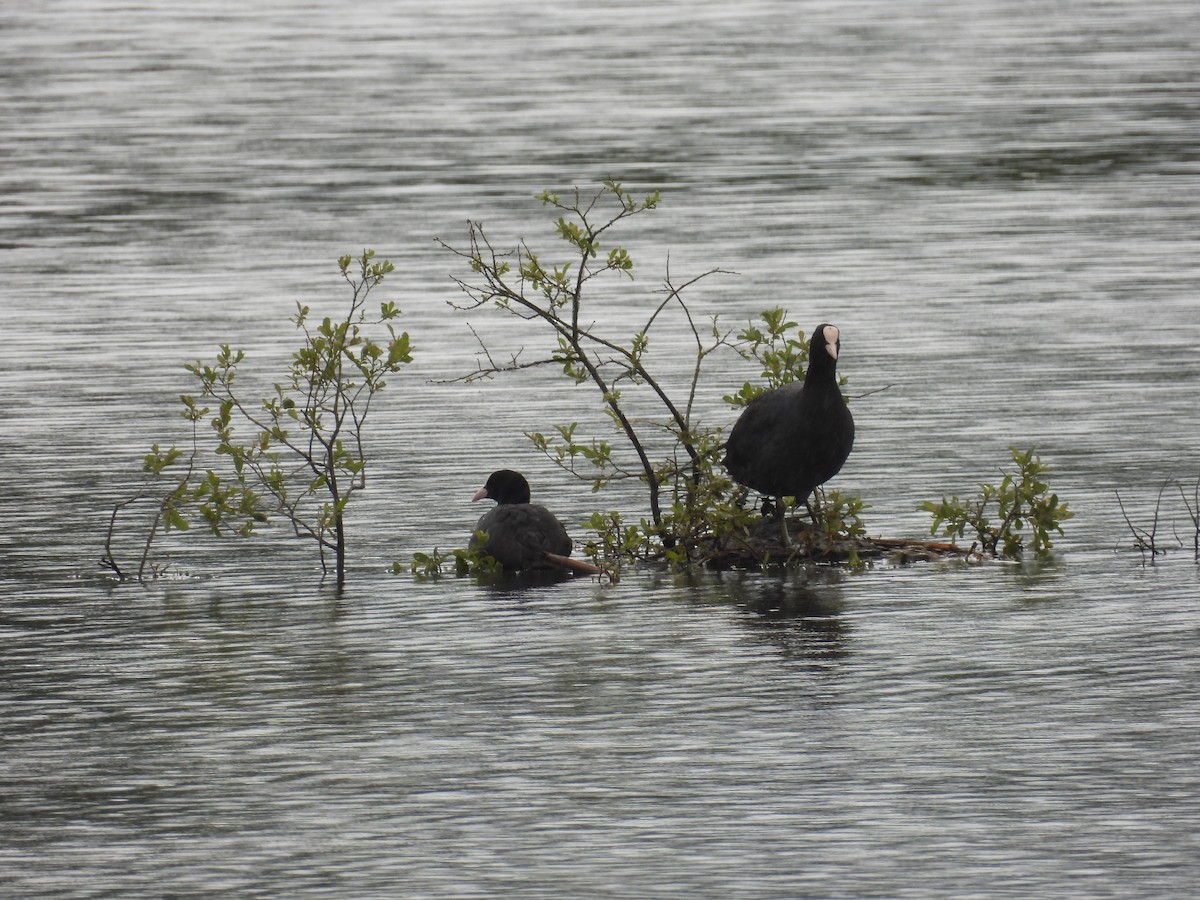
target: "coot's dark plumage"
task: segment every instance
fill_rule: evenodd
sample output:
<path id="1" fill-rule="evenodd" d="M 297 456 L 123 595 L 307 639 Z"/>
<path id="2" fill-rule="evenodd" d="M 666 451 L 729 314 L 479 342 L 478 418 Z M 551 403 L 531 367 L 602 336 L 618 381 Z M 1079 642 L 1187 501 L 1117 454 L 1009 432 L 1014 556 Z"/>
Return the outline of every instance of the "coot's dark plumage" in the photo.
<path id="1" fill-rule="evenodd" d="M 837 381 L 836 365 L 840 346 L 839 330 L 833 325 L 821 324 L 814 331 L 810 344 L 808 369 L 803 383 L 791 383 L 762 394 L 746 407 L 729 435 L 724 464 L 734 480 L 760 493 L 774 497 L 793 496 L 806 505 L 812 491 L 838 473 L 851 451 L 855 432 L 853 418 L 842 397 Z"/>
<path id="2" fill-rule="evenodd" d="M 494 558 L 507 570 L 543 569 L 562 564 L 546 557 L 547 553 L 560 557 L 568 557 L 572 548 L 572 542 L 564 527 L 549 510 L 542 506 L 530 503 L 530 490 L 527 481 L 520 473 L 510 470 L 500 470 L 491 474 L 484 487 L 475 493 L 472 500 L 493 499 L 498 505 L 481 517 L 475 527 L 476 532 L 486 532 L 488 538 L 481 544 L 472 536 L 471 547 L 481 550 Z"/>

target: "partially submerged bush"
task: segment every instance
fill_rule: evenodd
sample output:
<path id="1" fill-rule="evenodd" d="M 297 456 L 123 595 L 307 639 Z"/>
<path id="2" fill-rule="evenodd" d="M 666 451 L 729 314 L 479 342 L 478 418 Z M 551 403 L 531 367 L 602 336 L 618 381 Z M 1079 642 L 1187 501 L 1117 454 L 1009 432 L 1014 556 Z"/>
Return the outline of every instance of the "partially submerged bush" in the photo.
<path id="1" fill-rule="evenodd" d="M 1041 478 L 1047 471 L 1032 447 L 1024 451 L 1011 446 L 1009 451 L 1018 470 L 1014 473 L 1004 472 L 998 485 L 982 483 L 978 497 L 963 500 L 957 496 L 943 497 L 940 502 L 926 501 L 919 508 L 933 515 L 930 533 L 937 534 L 940 527 L 943 536 L 957 538 L 970 537 L 983 552 L 994 557 L 1020 558 L 1026 549 L 1038 555 L 1048 552 L 1052 548 L 1051 532 L 1063 533 L 1062 523 L 1074 515 Z"/>

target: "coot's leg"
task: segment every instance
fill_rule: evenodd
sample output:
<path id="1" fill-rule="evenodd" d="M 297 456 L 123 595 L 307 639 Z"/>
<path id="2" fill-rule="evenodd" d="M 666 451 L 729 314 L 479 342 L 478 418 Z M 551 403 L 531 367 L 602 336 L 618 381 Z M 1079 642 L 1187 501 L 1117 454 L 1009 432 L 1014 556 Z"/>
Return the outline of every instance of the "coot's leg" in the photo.
<path id="1" fill-rule="evenodd" d="M 786 505 L 782 496 L 774 498 L 775 506 L 775 514 L 780 526 L 782 539 L 784 548 L 790 546 L 791 540 L 788 529 L 786 513 Z"/>
<path id="2" fill-rule="evenodd" d="M 817 515 L 813 508 L 810 501 L 815 498 L 815 492 L 809 494 L 804 500 L 804 504 L 816 529 L 821 530 Z"/>

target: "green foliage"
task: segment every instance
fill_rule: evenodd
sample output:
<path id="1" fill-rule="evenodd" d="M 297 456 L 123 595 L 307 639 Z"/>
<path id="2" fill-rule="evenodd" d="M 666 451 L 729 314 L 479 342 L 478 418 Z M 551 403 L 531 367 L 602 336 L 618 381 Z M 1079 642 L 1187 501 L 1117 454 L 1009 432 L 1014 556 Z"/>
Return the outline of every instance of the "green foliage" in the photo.
<path id="1" fill-rule="evenodd" d="M 735 407 L 744 407 L 761 394 L 795 381 L 803 381 L 807 369 L 809 350 L 809 339 L 795 321 L 789 319 L 787 309 L 775 307 L 760 312 L 760 322 L 750 321 L 737 336 L 737 340 L 732 346 L 745 359 L 754 361 L 760 366 L 762 382 L 745 382 L 737 392 L 724 397 L 724 401 Z M 839 384 L 844 385 L 847 379 L 839 374 Z"/>
<path id="2" fill-rule="evenodd" d="M 431 553 L 415 552 L 409 564 L 409 570 L 419 580 L 433 580 L 451 572 L 458 577 L 473 576 L 494 576 L 503 571 L 500 563 L 490 556 L 473 547 L 443 552 L 436 548 Z M 392 574 L 400 574 L 403 570 L 402 564 L 397 562 L 392 565 Z"/>
<path id="3" fill-rule="evenodd" d="M 944 536 L 961 538 L 970 533 L 984 553 L 1017 560 L 1027 550 L 1040 555 L 1052 549 L 1051 532 L 1063 533 L 1062 524 L 1074 515 L 1041 478 L 1048 471 L 1032 448 L 1023 451 L 1011 446 L 1009 451 L 1018 470 L 1014 473 L 1003 472 L 999 485 L 981 484 L 980 494 L 975 498 L 963 500 L 956 496 L 942 499 L 939 503 L 925 501 L 919 508 L 931 513 L 933 520 L 930 533 L 937 534 L 940 527 Z"/>
<path id="4" fill-rule="evenodd" d="M 816 516 L 819 529 L 827 535 L 835 535 L 851 539 L 866 537 L 866 530 L 860 514 L 867 506 L 860 496 L 848 495 L 836 490 L 825 491 L 819 488 L 814 491 L 814 500 L 812 504 Z"/>
<path id="5" fill-rule="evenodd" d="M 329 571 L 327 553 L 332 553 L 339 588 L 345 580 L 345 511 L 355 493 L 367 486 L 363 433 L 374 397 L 412 359 L 410 338 L 393 324 L 401 312 L 393 302 L 380 303 L 377 315 L 367 315 L 366 298 L 395 268 L 386 260 L 376 261 L 372 249 L 357 257 L 343 256 L 338 261 L 339 272 L 351 289 L 350 303 L 343 317 L 310 321 L 310 307 L 298 303 L 291 321 L 304 337 L 283 377 L 266 397 L 252 399 L 240 389 L 239 370 L 246 352 L 224 343 L 211 363 L 198 361 L 185 367 L 198 381 L 198 393 L 181 395 L 182 416 L 194 426 L 191 454 L 174 447 L 164 451 L 156 444 L 143 462 L 149 479 L 163 479 L 178 465 L 185 469 L 165 496 L 146 543 L 146 556 L 160 523 L 167 530 L 188 530 L 191 521 L 201 520 L 213 534 L 249 534 L 275 514 L 284 518 L 298 535 L 317 543 L 323 572 Z M 198 471 L 196 428 L 206 423 L 212 432 L 218 465 Z M 104 564 L 122 574 L 109 551 L 113 523 Z"/>
<path id="6" fill-rule="evenodd" d="M 626 524 L 618 510 L 605 513 L 595 512 L 583 523 L 593 536 L 584 543 L 583 554 L 602 568 L 619 571 L 620 564 L 626 559 L 650 556 L 659 545 L 653 538 L 653 528 L 644 518 L 635 524 Z"/>
<path id="7" fill-rule="evenodd" d="M 808 340 L 796 322 L 788 319 L 787 311 L 779 306 L 761 312 L 761 324 L 750 321 L 738 335 L 737 351 L 744 359 L 757 361 L 761 368 L 762 383 L 745 382 L 736 394 L 724 396 L 725 401 L 736 407 L 744 406 L 761 394 L 797 380 L 803 380 L 808 361 Z M 794 329 L 795 335 L 789 334 Z"/>

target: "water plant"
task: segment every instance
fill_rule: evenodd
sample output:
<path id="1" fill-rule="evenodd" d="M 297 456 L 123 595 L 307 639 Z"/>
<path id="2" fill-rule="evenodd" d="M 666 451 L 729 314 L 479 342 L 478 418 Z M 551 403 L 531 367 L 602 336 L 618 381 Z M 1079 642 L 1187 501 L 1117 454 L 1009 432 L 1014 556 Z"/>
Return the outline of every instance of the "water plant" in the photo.
<path id="1" fill-rule="evenodd" d="M 958 538 L 970 535 L 981 551 L 994 557 L 1017 559 L 1027 550 L 1042 555 L 1052 548 L 1051 532 L 1063 533 L 1062 523 L 1075 515 L 1049 488 L 1043 477 L 1048 470 L 1032 448 L 1021 450 L 1014 446 L 1009 448 L 1016 472 L 1003 472 L 999 484 L 981 483 L 979 493 L 975 498 L 943 497 L 940 502 L 926 501 L 918 507 L 934 516 L 929 533 Z"/>
<path id="2" fill-rule="evenodd" d="M 342 316 L 312 321 L 310 307 L 299 303 L 291 321 L 304 337 L 284 375 L 265 398 L 244 393 L 238 378 L 246 353 L 223 344 L 210 364 L 200 361 L 185 366 L 198 382 L 198 393 L 181 395 L 182 415 L 192 426 L 190 449 L 153 447 L 142 462 L 147 478 L 137 495 L 114 508 L 101 562 L 119 578 L 143 579 L 161 574 L 163 567 L 152 560 L 152 547 L 161 531 L 186 531 L 197 520 L 215 534 L 249 534 L 277 514 L 300 536 L 316 544 L 323 576 L 332 568 L 339 588 L 345 584 L 347 542 L 345 512 L 353 497 L 366 486 L 367 462 L 362 438 L 375 397 L 412 358 L 409 335 L 394 326 L 401 312 L 393 302 L 379 303 L 377 316 L 367 314 L 367 297 L 395 269 L 388 260 L 374 260 L 374 251 L 365 249 L 359 257 L 343 256 L 337 262 L 342 279 L 350 286 L 350 300 Z M 142 544 L 137 568 L 120 566 L 113 549 L 118 514 L 149 493 L 157 496 L 157 508 Z M 200 425 L 206 422 L 211 429 L 216 466 L 201 465 Z"/>
<path id="3" fill-rule="evenodd" d="M 434 580 L 450 571 L 458 577 L 470 575 L 493 577 L 500 575 L 503 569 L 499 562 L 474 547 L 469 547 L 443 551 L 437 548 L 430 552 L 414 552 L 407 568 L 416 579 L 424 581 Z M 392 564 L 392 574 L 399 574 L 405 570 L 401 562 L 397 561 Z M 477 533 L 477 537 L 483 539 L 484 535 Z"/>

